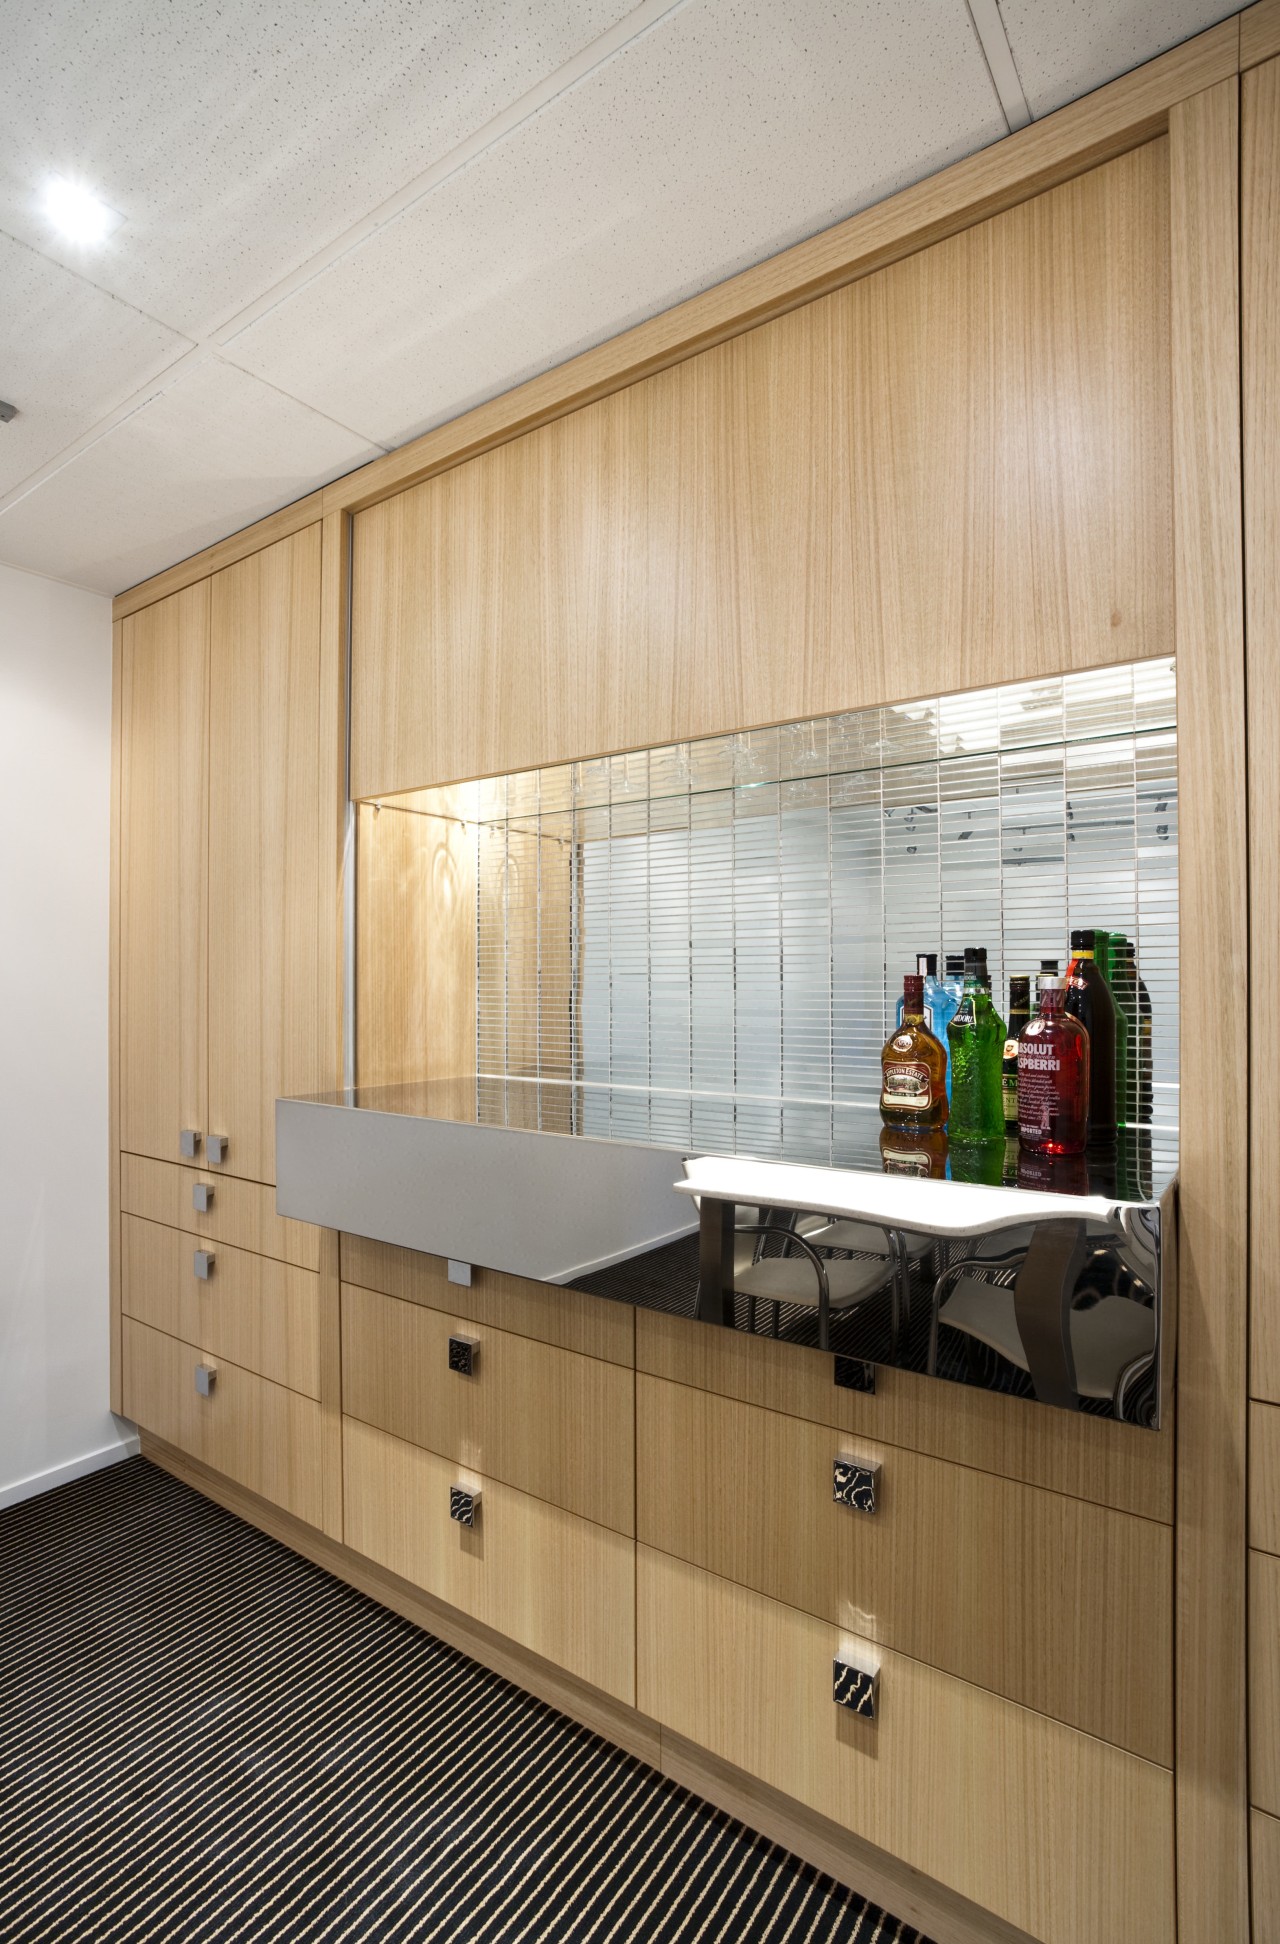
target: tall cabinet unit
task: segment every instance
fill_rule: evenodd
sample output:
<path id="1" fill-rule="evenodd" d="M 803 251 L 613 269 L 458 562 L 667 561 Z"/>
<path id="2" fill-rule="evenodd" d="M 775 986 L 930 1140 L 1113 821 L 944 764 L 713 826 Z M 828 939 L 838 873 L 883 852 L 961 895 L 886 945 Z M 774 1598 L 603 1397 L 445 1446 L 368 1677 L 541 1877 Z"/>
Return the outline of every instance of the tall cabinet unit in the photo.
<path id="1" fill-rule="evenodd" d="M 336 1080 L 337 1037 L 323 879 L 332 871 L 333 789 L 321 751 L 326 666 L 321 649 L 321 528 L 317 522 L 126 618 L 121 639 L 118 1137 L 120 1367 L 122 1407 L 144 1429 L 317 1527 L 338 1533 L 336 1250 L 331 1277 L 325 1277 L 320 1232 L 279 1220 L 274 1211 L 274 1104 L 279 1093 L 322 1089 Z"/>

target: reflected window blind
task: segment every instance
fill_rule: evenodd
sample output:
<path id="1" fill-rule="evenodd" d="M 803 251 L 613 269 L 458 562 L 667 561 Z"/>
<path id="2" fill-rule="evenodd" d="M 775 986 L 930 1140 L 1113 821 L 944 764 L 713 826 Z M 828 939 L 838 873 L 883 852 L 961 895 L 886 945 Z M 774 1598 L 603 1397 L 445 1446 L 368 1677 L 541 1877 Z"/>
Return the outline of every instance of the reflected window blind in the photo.
<path id="1" fill-rule="evenodd" d="M 818 1160 L 834 1152 L 842 1114 L 876 1112 L 881 1048 L 916 954 L 986 946 L 998 1012 L 1007 1016 L 1008 977 L 1057 956 L 1065 971 L 1071 927 L 1104 927 L 1133 941 L 1152 1010 L 1152 1125 L 1177 1127 L 1177 798 L 1174 664 L 1165 659 L 851 713 L 531 772 L 476 785 L 478 1071 L 581 1084 L 583 1130 Z M 1123 1118 L 1139 1122 L 1136 1087 Z"/>

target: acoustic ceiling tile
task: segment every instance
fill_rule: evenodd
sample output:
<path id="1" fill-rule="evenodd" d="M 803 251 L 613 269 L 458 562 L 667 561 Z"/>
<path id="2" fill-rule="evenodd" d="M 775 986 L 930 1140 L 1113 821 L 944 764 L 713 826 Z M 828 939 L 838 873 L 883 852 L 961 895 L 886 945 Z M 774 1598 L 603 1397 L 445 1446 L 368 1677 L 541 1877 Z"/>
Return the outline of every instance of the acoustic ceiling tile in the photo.
<path id="1" fill-rule="evenodd" d="M 378 449 L 236 368 L 210 357 L 182 369 L 174 382 L 0 514 L 0 560 L 109 593 L 118 592 L 376 456 Z"/>
<path id="2" fill-rule="evenodd" d="M 617 21 L 634 0 L 304 0 L 239 0 L 158 6 L 149 0 L 11 0 L 4 12 L 4 114 L 0 118 L 0 227 L 92 276 L 115 294 L 194 335 L 206 334 L 344 231 Z M 56 237 L 40 206 L 50 173 L 82 179 L 127 220 L 105 246 L 79 252 Z"/>
<path id="3" fill-rule="evenodd" d="M 18 407 L 18 416 L 0 427 L 0 497 L 88 432 L 107 413 L 191 348 L 188 340 L 5 235 L 0 236 L 0 397 Z"/>
<path id="4" fill-rule="evenodd" d="M 398 442 L 537 372 L 998 138 L 1006 127 L 967 10 L 955 0 L 920 0 L 888 7 L 879 0 L 707 0 L 677 10 L 230 341 L 225 354 L 383 443 Z"/>
<path id="5" fill-rule="evenodd" d="M 1032 117 L 1040 117 L 1124 73 L 1239 10 L 1232 0 L 1108 0 L 999 0 L 1000 11 Z"/>

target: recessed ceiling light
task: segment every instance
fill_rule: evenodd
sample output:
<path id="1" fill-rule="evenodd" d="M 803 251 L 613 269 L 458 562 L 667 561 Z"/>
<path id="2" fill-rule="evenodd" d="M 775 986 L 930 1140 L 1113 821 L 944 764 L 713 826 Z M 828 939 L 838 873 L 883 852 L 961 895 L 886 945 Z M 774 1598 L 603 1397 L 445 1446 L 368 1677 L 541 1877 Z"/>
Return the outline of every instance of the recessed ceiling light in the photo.
<path id="1" fill-rule="evenodd" d="M 53 175 L 47 184 L 43 201 L 44 212 L 64 237 L 77 244 L 90 245 L 104 242 L 126 219 L 85 186 L 60 175 Z"/>

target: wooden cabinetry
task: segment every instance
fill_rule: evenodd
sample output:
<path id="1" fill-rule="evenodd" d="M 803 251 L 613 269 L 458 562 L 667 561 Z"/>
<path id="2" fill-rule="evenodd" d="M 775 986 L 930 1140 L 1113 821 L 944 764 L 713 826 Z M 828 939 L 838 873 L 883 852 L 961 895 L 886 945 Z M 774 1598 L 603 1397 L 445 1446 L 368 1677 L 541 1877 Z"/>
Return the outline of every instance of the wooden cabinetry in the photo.
<path id="1" fill-rule="evenodd" d="M 322 958 L 322 913 L 332 900 L 334 784 L 320 773 L 321 658 L 320 653 L 321 533 L 316 524 L 216 574 L 211 583 L 209 718 L 208 1114 L 210 1131 L 227 1139 L 226 1171 L 255 1181 L 275 1182 L 274 1111 L 277 1095 L 320 1090 L 335 1080 L 336 1037 L 332 1015 L 333 967 Z"/>
<path id="2" fill-rule="evenodd" d="M 133 1152 L 176 1161 L 182 1129 L 203 1130 L 207 1121 L 206 990 L 207 697 L 209 652 L 209 582 L 201 581 L 124 619 L 120 661 L 119 1062 L 119 1125 L 121 1146 Z"/>
<path id="3" fill-rule="evenodd" d="M 833 1658 L 866 1643 L 830 1624 L 641 1545 L 637 1557 L 637 1702 L 643 1713 L 841 1824 L 1047 1944 L 1168 1944 L 1174 1934 L 1172 1777 L 1168 1771 L 894 1652 L 880 1650 L 880 1709 L 875 1723 L 851 1715 L 832 1701 Z"/>

